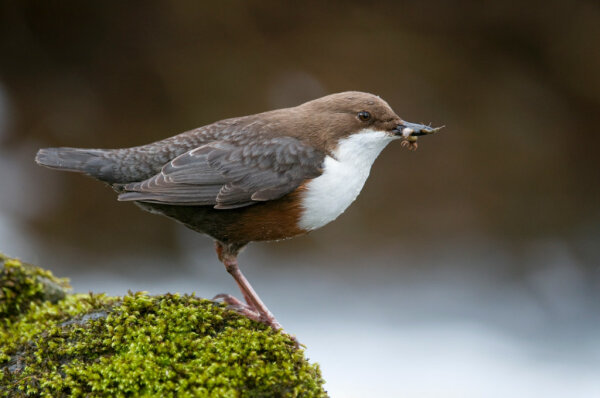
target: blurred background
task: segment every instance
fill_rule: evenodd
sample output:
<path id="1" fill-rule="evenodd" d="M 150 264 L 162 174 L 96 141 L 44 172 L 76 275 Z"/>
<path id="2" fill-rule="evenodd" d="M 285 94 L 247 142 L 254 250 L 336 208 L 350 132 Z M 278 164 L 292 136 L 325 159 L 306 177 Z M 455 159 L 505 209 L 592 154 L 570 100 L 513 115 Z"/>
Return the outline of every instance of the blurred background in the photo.
<path id="1" fill-rule="evenodd" d="M 71 277 L 74 290 L 124 294 L 129 290 L 195 292 L 205 298 L 237 288 L 214 255 L 212 241 L 167 219 L 145 213 L 129 203 L 118 203 L 112 190 L 84 176 L 38 168 L 32 160 L 39 147 L 58 146 L 107 148 L 140 145 L 225 118 L 294 105 L 327 94 L 351 89 L 378 93 L 406 120 L 447 126 L 440 135 L 422 138 L 417 153 L 391 144 L 377 160 L 360 198 L 335 222 L 307 236 L 275 244 L 252 244 L 241 256 L 242 269 L 282 324 L 308 346 L 307 356 L 320 363 L 332 397 L 400 396 L 439 397 L 600 397 L 600 77 L 600 5 L 593 1 L 531 1 L 517 3 L 422 1 L 376 2 L 330 2 L 226 1 L 66 2 L 0 1 L 0 251 Z"/>

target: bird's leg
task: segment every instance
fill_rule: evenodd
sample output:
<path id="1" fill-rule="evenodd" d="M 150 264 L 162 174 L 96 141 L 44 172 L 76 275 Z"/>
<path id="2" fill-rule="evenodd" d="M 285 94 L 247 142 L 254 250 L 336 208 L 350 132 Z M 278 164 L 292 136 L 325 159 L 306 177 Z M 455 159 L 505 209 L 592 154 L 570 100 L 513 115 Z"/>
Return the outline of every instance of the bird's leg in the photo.
<path id="1" fill-rule="evenodd" d="M 268 309 L 254 290 L 239 268 L 237 260 L 225 263 L 226 269 L 233 277 L 242 291 L 245 298 L 246 298 L 248 305 L 254 308 L 260 314 L 260 321 L 270 326 L 276 330 L 282 329 L 282 327 L 271 312 Z"/>
<path id="2" fill-rule="evenodd" d="M 232 256 L 229 252 L 224 245 L 219 242 L 215 242 L 215 247 L 219 261 L 223 263 L 227 269 L 226 261 L 232 261 L 228 258 Z M 215 299 L 223 299 L 223 301 L 230 305 L 236 306 L 245 305 L 241 301 L 234 297 L 230 295 L 226 294 L 220 294 L 216 296 L 215 295 Z M 236 279 L 236 282 L 248 306 L 252 307 L 253 310 L 255 310 L 251 300 L 248 296 L 243 288 Z M 237 254 L 233 254 L 233 261 L 237 262 Z"/>
<path id="3" fill-rule="evenodd" d="M 282 327 L 259 297 L 243 274 L 239 268 L 237 261 L 237 251 L 227 250 L 226 246 L 219 242 L 216 243 L 217 254 L 225 266 L 227 270 L 237 283 L 246 301 L 247 305 L 245 305 L 232 296 L 226 295 L 219 295 L 214 298 L 222 298 L 232 309 L 243 315 L 266 324 L 277 330 L 282 329 Z"/>

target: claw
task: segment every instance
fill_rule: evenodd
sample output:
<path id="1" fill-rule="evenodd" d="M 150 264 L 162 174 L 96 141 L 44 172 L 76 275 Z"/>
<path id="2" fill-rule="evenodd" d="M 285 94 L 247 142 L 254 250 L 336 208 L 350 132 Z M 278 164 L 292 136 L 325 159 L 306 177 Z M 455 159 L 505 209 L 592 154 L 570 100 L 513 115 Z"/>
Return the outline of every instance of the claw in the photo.
<path id="1" fill-rule="evenodd" d="M 221 301 L 227 304 L 227 309 L 228 309 L 248 318 L 255 321 L 264 323 L 261 316 L 255 309 L 248 305 L 242 302 L 235 297 L 227 294 L 218 294 L 211 300 L 216 301 Z"/>
<path id="2" fill-rule="evenodd" d="M 277 331 L 282 329 L 282 327 L 274 317 L 270 317 L 260 313 L 248 304 L 244 303 L 232 295 L 226 294 L 218 294 L 211 299 L 216 302 L 223 302 L 227 304 L 227 309 L 237 313 L 238 314 L 246 317 L 254 321 L 265 324 Z M 288 334 L 288 337 L 293 341 L 296 348 L 302 347 L 306 348 L 306 346 L 300 343 L 296 337 Z"/>

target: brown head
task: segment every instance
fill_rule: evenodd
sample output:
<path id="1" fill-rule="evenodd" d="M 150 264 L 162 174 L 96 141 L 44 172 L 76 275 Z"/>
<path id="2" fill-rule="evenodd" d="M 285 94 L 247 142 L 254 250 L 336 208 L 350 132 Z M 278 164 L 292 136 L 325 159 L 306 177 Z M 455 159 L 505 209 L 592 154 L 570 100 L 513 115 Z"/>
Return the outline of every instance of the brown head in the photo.
<path id="1" fill-rule="evenodd" d="M 273 111 L 261 116 L 266 116 L 278 125 L 290 135 L 295 137 L 327 152 L 331 152 L 336 148 L 339 141 L 365 129 L 384 132 L 392 137 L 403 139 L 408 142 L 415 142 L 417 136 L 432 133 L 438 130 L 427 126 L 406 122 L 395 113 L 386 101 L 375 95 L 369 93 L 354 91 L 348 91 L 325 96 L 305 103 L 295 107 Z"/>

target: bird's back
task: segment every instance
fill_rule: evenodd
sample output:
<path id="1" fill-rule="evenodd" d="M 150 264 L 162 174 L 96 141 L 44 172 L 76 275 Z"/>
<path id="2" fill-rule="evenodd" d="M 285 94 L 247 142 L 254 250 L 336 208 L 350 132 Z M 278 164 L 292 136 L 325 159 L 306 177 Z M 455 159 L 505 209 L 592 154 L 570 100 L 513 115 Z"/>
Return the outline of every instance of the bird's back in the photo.
<path id="1" fill-rule="evenodd" d="M 46 167 L 67 171 L 80 172 L 110 184 L 124 184 L 133 182 L 142 181 L 158 173 L 164 165 L 176 157 L 192 149 L 216 140 L 227 138 L 229 127 L 239 123 L 241 118 L 225 120 L 180 134 L 163 140 L 140 146 L 116 149 L 90 149 L 65 147 L 40 149 L 36 156 L 36 162 Z"/>

